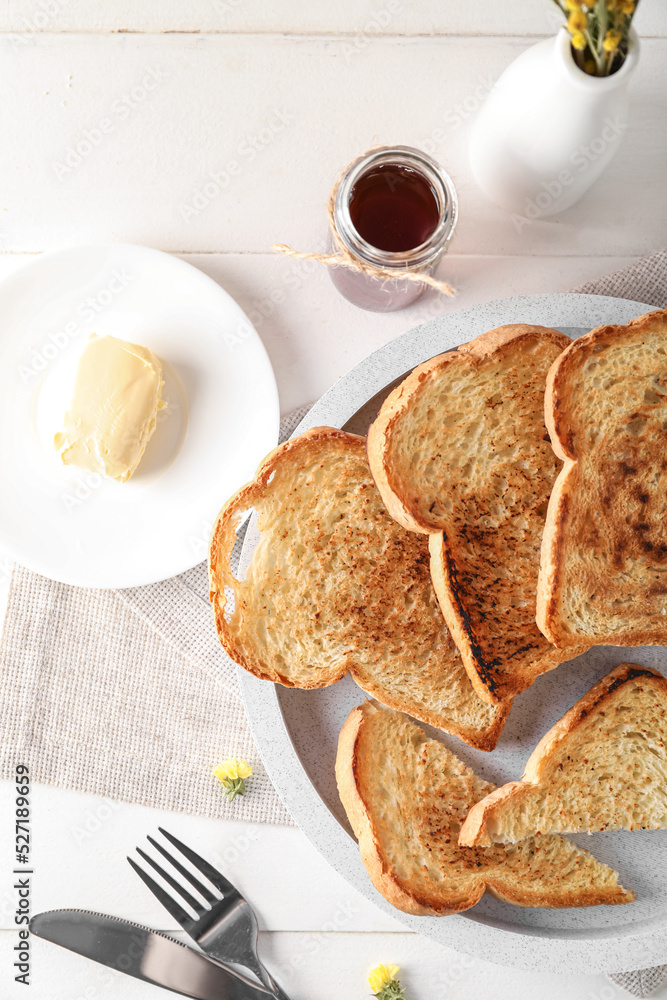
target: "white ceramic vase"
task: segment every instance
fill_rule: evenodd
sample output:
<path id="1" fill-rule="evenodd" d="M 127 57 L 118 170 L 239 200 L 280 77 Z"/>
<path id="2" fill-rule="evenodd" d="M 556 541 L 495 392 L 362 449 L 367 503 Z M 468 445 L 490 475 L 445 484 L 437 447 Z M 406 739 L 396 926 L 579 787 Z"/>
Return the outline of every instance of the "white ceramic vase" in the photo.
<path id="1" fill-rule="evenodd" d="M 485 194 L 496 204 L 524 218 L 533 219 L 558 213 L 576 203 L 600 175 L 616 153 L 628 124 L 628 104 L 627 87 L 638 60 L 639 44 L 636 34 L 632 32 L 627 56 L 621 68 L 610 77 L 593 77 L 580 70 L 573 58 L 569 33 L 564 27 L 558 34 L 528 49 L 503 73 L 481 109 L 473 125 L 470 141 L 470 161 L 474 177 Z"/>

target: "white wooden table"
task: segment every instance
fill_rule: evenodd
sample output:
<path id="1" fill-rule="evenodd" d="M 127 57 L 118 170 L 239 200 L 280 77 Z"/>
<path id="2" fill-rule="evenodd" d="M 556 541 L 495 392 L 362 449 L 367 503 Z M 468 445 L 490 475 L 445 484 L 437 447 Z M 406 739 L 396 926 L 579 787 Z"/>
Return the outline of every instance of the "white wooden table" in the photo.
<path id="1" fill-rule="evenodd" d="M 272 358 L 285 412 L 320 395 L 338 376 L 379 345 L 434 314 L 496 297 L 567 289 L 665 245 L 667 10 L 664 0 L 643 0 L 636 22 L 642 38 L 641 66 L 632 85 L 633 119 L 616 161 L 586 199 L 562 216 L 517 227 L 477 192 L 467 167 L 466 144 L 471 117 L 504 67 L 531 42 L 554 31 L 559 18 L 548 0 L 271 0 L 0 0 L 0 278 L 39 251 L 70 244 L 119 240 L 142 243 L 178 254 L 219 280 L 251 316 Z M 610 1000 L 623 992 L 601 976 L 558 976 L 513 970 L 436 947 L 401 928 L 361 898 L 326 865 L 298 830 L 185 817 L 40 786 L 33 793 L 34 874 L 33 910 L 75 906 L 108 912 L 166 929 L 171 926 L 123 860 L 160 821 L 192 845 L 228 858 L 228 874 L 258 906 L 263 953 L 294 1000 L 334 1000 L 368 996 L 367 969 L 380 961 L 401 964 L 411 1000 L 529 997 Z M 443 274 L 459 289 L 455 302 L 430 297 L 406 312 L 385 316 L 361 312 L 339 297 L 321 267 L 287 261 L 268 252 L 273 241 L 316 250 L 325 238 L 325 201 L 338 169 L 372 144 L 395 141 L 424 147 L 442 161 L 455 179 L 461 202 L 460 224 Z M 120 977 L 39 941 L 33 941 L 31 1000 L 94 1000 L 159 996 L 156 988 Z M 25 997 L 25 988 L 13 983 L 12 790 L 5 783 L 0 794 L 0 997 Z M 4 607 L 11 564 L 0 552 L 0 596 Z M 243 168 L 230 177 L 233 159 Z"/>

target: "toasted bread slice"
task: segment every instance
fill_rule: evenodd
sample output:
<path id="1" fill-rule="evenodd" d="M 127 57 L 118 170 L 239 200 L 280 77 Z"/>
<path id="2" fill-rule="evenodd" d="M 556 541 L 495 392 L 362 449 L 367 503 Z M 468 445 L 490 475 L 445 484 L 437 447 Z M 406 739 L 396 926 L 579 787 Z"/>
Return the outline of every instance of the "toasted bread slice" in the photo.
<path id="1" fill-rule="evenodd" d="M 427 539 L 404 531 L 388 516 L 369 471 L 364 438 L 331 428 L 316 428 L 280 446 L 262 462 L 255 480 L 240 491 L 223 509 L 214 528 L 210 549 L 210 587 L 218 638 L 232 659 L 257 676 L 289 686 L 312 689 L 336 683 L 348 670 L 362 688 L 384 703 L 403 710 L 484 750 L 494 748 L 510 707 L 510 701 L 493 707 L 480 700 L 473 690 L 440 611 L 429 576 Z M 233 578 L 229 561 L 239 517 L 253 507 L 258 513 L 259 540 L 243 582 Z M 225 587 L 234 592 L 234 603 L 231 609 Z"/>
<path id="2" fill-rule="evenodd" d="M 636 897 L 618 885 L 617 874 L 561 836 L 534 837 L 514 847 L 468 848 L 457 845 L 458 832 L 469 809 L 495 786 L 479 778 L 441 743 L 431 739 L 404 715 L 367 702 L 352 710 L 340 734 L 336 764 L 339 794 L 360 847 L 361 857 L 376 888 L 395 908 L 417 915 L 443 915 L 456 913 L 474 906 L 486 891 L 507 902 L 530 907 L 568 907 L 630 902 Z"/>
<path id="3" fill-rule="evenodd" d="M 468 846 L 513 843 L 539 833 L 615 830 L 658 829 L 667 826 L 667 678 L 656 671 L 627 662 L 615 668 L 570 709 L 544 736 L 528 760 L 522 781 L 502 786 L 472 808 L 461 830 L 460 843 Z"/>
<path id="4" fill-rule="evenodd" d="M 562 649 L 580 643 L 626 645 L 667 644 L 667 365 L 667 309 L 646 314 L 624 326 L 600 326 L 574 342 L 553 365 L 547 381 L 546 418 L 555 453 L 564 463 L 549 501 L 537 594 L 537 623 L 546 637 Z"/>
<path id="5" fill-rule="evenodd" d="M 433 582 L 448 625 L 478 695 L 493 704 L 526 689 L 537 676 L 577 653 L 559 653 L 541 634 L 535 623 L 535 595 L 546 506 L 559 466 L 550 446 L 544 420 L 544 389 L 549 366 L 571 341 L 553 329 L 515 324 L 495 329 L 459 348 L 419 366 L 387 399 L 368 436 L 369 462 L 387 509 L 402 525 L 414 531 L 429 532 Z"/>

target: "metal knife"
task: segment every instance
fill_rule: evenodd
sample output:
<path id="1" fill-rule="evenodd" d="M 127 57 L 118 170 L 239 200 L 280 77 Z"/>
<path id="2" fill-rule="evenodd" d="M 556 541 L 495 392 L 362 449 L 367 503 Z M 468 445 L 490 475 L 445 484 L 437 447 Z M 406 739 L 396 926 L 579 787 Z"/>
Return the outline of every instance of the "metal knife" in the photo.
<path id="1" fill-rule="evenodd" d="M 31 933 L 108 967 L 196 1000 L 270 1000 L 273 993 L 239 973 L 222 966 L 201 953 L 162 933 L 118 918 L 80 910 L 66 909 L 36 914 L 29 923 Z"/>

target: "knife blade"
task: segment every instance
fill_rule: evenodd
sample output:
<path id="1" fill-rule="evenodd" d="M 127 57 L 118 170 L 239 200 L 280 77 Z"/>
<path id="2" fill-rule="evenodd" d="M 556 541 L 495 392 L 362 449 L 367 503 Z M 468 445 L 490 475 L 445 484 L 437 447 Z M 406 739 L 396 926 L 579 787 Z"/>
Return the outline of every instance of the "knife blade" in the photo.
<path id="1" fill-rule="evenodd" d="M 196 1000 L 269 1000 L 273 995 L 269 990 L 165 934 L 122 919 L 86 911 L 63 909 L 36 914 L 29 923 L 31 933 L 110 968 Z"/>

